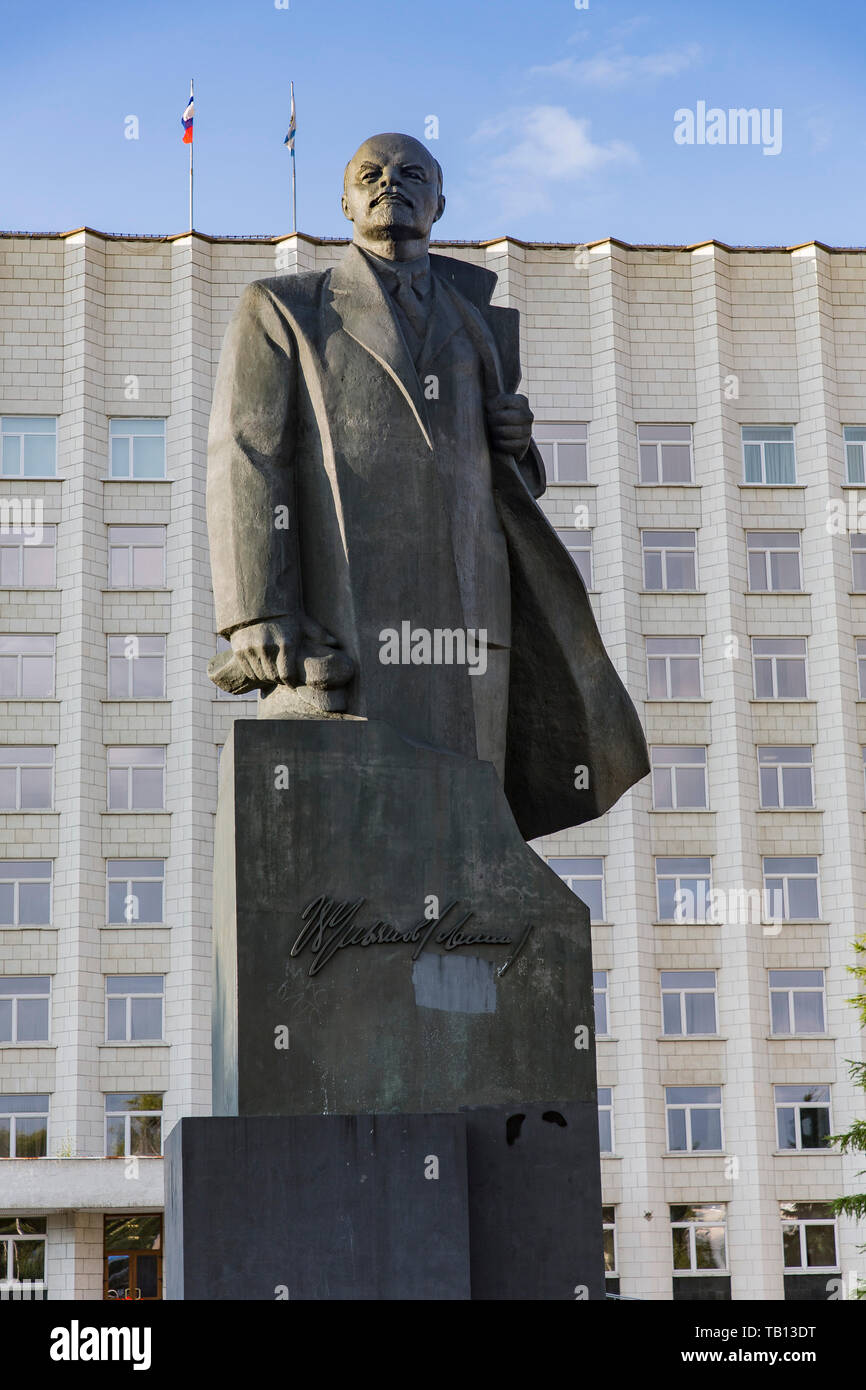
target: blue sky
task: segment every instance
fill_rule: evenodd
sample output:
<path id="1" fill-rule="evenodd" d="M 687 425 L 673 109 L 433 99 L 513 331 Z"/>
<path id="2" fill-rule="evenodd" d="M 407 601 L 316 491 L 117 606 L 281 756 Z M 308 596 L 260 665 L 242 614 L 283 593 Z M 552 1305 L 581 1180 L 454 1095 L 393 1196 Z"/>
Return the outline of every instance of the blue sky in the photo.
<path id="1" fill-rule="evenodd" d="M 738 244 L 791 244 L 816 238 L 836 245 L 866 245 L 866 11 L 861 1 L 731 0 L 713 6 L 690 0 L 590 0 L 585 10 L 568 0 L 293 0 L 285 10 L 270 0 L 60 0 L 0 0 L 0 229 L 62 231 L 84 224 L 111 232 L 172 233 L 186 228 L 188 162 L 179 124 L 191 74 L 196 79 L 196 227 L 211 234 L 279 234 L 289 230 L 289 158 L 282 144 L 287 123 L 289 79 L 295 80 L 298 114 L 299 227 L 312 235 L 343 235 L 347 228 L 338 205 L 343 165 L 365 135 L 389 128 L 424 136 L 427 116 L 439 118 L 439 138 L 429 145 L 445 168 L 448 209 L 436 232 L 444 239 L 485 239 L 507 234 L 527 240 L 583 242 L 611 235 L 635 242 L 687 243 L 712 237 Z M 708 107 L 782 110 L 781 152 L 765 156 L 760 145 L 676 144 L 674 113 Z M 125 117 L 138 118 L 139 139 L 125 139 Z"/>

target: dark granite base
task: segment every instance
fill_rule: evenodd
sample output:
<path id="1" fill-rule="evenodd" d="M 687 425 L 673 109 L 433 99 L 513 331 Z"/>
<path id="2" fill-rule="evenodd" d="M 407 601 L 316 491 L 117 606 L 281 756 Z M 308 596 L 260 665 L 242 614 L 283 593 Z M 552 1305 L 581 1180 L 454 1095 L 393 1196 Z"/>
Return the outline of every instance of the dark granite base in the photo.
<path id="1" fill-rule="evenodd" d="M 460 1114 L 194 1118 L 180 1120 L 166 1143 L 166 1289 L 169 1300 L 567 1300 L 604 1297 L 598 1162 L 590 1139 L 596 1124 L 594 1106 L 574 1104 L 470 1109 Z"/>

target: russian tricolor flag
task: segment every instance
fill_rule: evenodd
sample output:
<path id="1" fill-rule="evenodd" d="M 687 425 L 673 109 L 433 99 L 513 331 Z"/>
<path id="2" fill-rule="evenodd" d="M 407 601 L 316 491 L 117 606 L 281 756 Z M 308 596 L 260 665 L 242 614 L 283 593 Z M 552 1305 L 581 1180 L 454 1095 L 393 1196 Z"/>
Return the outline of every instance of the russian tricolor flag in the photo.
<path id="1" fill-rule="evenodd" d="M 191 80 L 191 85 L 189 103 L 184 111 L 181 119 L 183 130 L 183 143 L 193 144 L 194 99 L 193 84 Z"/>

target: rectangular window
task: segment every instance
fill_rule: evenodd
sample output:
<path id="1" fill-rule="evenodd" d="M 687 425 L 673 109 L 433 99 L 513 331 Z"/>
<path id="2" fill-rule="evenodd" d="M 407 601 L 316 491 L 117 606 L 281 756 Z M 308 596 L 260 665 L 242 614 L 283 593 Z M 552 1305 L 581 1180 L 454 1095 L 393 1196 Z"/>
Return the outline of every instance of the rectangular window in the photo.
<path id="1" fill-rule="evenodd" d="M 852 533 L 850 539 L 852 574 L 852 589 L 856 592 L 866 592 L 866 535 L 858 533 Z"/>
<path id="2" fill-rule="evenodd" d="M 666 1036 L 717 1035 L 716 971 L 661 971 L 661 986 L 663 1021 L 663 1032 Z"/>
<path id="3" fill-rule="evenodd" d="M 49 1095 L 22 1094 L 0 1095 L 0 1158 L 34 1158 L 46 1156 L 49 1103 Z"/>
<path id="4" fill-rule="evenodd" d="M 56 418 L 46 417 L 20 417 L 4 416 L 0 422 L 0 476 L 23 478 L 56 477 L 57 436 Z"/>
<path id="5" fill-rule="evenodd" d="M 602 1207 L 604 1256 L 605 1274 L 615 1276 L 617 1272 L 616 1215 L 616 1209 L 613 1205 Z"/>
<path id="6" fill-rule="evenodd" d="M 160 1157 L 162 1149 L 162 1123 L 163 1095 L 155 1093 L 106 1094 L 105 1103 L 106 1129 L 106 1157 Z"/>
<path id="7" fill-rule="evenodd" d="M 609 1037 L 609 1002 L 608 971 L 593 971 L 593 984 L 595 1025 L 596 1037 Z"/>
<path id="8" fill-rule="evenodd" d="M 711 889 L 711 861 L 709 857 L 688 857 L 668 858 L 655 859 L 657 888 L 658 920 L 664 922 L 705 922 Z"/>
<path id="9" fill-rule="evenodd" d="M 781 1202 L 780 1207 L 782 1226 L 784 1267 L 791 1270 L 833 1271 L 838 1269 L 836 1223 L 831 1202 Z"/>
<path id="10" fill-rule="evenodd" d="M 864 461 L 864 449 L 866 449 L 866 428 L 853 426 L 848 426 L 843 429 L 846 460 L 846 483 L 853 485 L 866 485 L 866 461 Z"/>
<path id="11" fill-rule="evenodd" d="M 613 1115 L 612 1088 L 599 1087 L 598 1094 L 599 1144 L 601 1155 L 614 1153 L 613 1140 Z"/>
<path id="12" fill-rule="evenodd" d="M 52 525 L 42 525 L 33 528 L 14 525 L 0 529 L 0 588 L 54 588 L 56 584 L 56 527 Z"/>
<path id="13" fill-rule="evenodd" d="M 533 436 L 543 460 L 548 481 L 560 484 L 584 483 L 588 480 L 587 438 L 588 428 L 587 423 L 566 422 L 542 423 L 536 422 L 533 429 Z"/>
<path id="14" fill-rule="evenodd" d="M 152 589 L 165 587 L 165 554 L 166 526 L 109 526 L 109 587 L 124 589 Z"/>
<path id="15" fill-rule="evenodd" d="M 693 591 L 697 589 L 697 544 L 695 531 L 642 531 L 641 536 L 643 557 L 644 589 L 652 591 Z"/>
<path id="16" fill-rule="evenodd" d="M 51 924 L 51 904 L 52 862 L 32 860 L 16 861 L 0 861 L 0 926 L 47 926 Z"/>
<path id="17" fill-rule="evenodd" d="M 161 699 L 165 697 L 165 672 L 166 640 L 165 636 L 148 636 L 126 635 L 108 637 L 108 694 L 110 699 Z"/>
<path id="18" fill-rule="evenodd" d="M 108 748 L 108 811 L 163 811 L 165 806 L 165 747 L 146 747 L 139 745 Z"/>
<path id="19" fill-rule="evenodd" d="M 0 699 L 50 699 L 54 696 L 55 635 L 0 634 Z"/>
<path id="20" fill-rule="evenodd" d="M 703 693 L 702 682 L 701 637 L 646 637 L 647 658 L 648 698 L 652 700 L 680 700 L 701 698 Z"/>
<path id="21" fill-rule="evenodd" d="M 50 1001 L 50 977 L 9 976 L 0 978 L 0 1043 L 21 1044 L 49 1041 Z"/>
<path id="22" fill-rule="evenodd" d="M 758 749 L 760 804 L 763 809 L 814 808 L 813 771 L 813 751 L 811 747 L 781 746 L 765 746 Z"/>
<path id="23" fill-rule="evenodd" d="M 0 810 L 7 811 L 51 810 L 53 805 L 54 748 L 49 746 L 29 746 L 0 746 Z"/>
<path id="24" fill-rule="evenodd" d="M 46 1231 L 47 1225 L 45 1217 L 0 1216 L 0 1298 L 8 1296 L 21 1286 L 26 1286 L 29 1294 L 37 1292 L 44 1297 Z"/>
<path id="25" fill-rule="evenodd" d="M 771 592 L 802 591 L 800 532 L 769 531 L 769 532 L 747 532 L 749 587 L 752 592 Z"/>
<path id="26" fill-rule="evenodd" d="M 671 485 L 692 483 L 693 478 L 692 455 L 692 425 L 638 425 L 638 437 L 640 461 L 640 482 L 647 484 L 664 484 Z"/>
<path id="27" fill-rule="evenodd" d="M 824 1083 L 810 1086 L 778 1085 L 774 1087 L 777 1126 L 778 1146 L 780 1150 L 798 1150 L 825 1148 L 831 1131 L 830 1122 L 830 1087 Z"/>
<path id="28" fill-rule="evenodd" d="M 110 925 L 137 923 L 160 924 L 164 923 L 164 887 L 165 865 L 164 860 L 108 860 L 107 865 L 107 920 Z"/>
<path id="29" fill-rule="evenodd" d="M 695 1272 L 714 1270 L 723 1270 L 727 1269 L 726 1244 L 726 1210 L 724 1205 L 684 1205 L 670 1206 L 674 1271 L 689 1270 Z"/>
<path id="30" fill-rule="evenodd" d="M 672 1086 L 665 1088 L 668 1146 L 669 1152 L 720 1152 L 722 1148 L 721 1086 Z"/>
<path id="31" fill-rule="evenodd" d="M 552 858 L 548 860 L 549 865 L 578 897 L 589 907 L 591 922 L 605 921 L 604 891 L 604 860 L 600 858 Z"/>
<path id="32" fill-rule="evenodd" d="M 796 857 L 764 857 L 763 862 L 764 898 L 767 910 L 766 915 L 772 921 L 806 920 L 815 921 L 820 920 L 820 901 L 817 857 L 812 856 Z"/>
<path id="33" fill-rule="evenodd" d="M 824 971 L 803 969 L 783 970 L 770 969 L 769 974 L 771 1020 L 771 1031 L 773 1035 L 810 1035 L 826 1033 L 825 1012 L 825 986 Z"/>
<path id="34" fill-rule="evenodd" d="M 106 980 L 106 1042 L 142 1042 L 163 1040 L 164 976 L 108 976 Z"/>
<path id="35" fill-rule="evenodd" d="M 110 443 L 110 475 L 112 479 L 163 479 L 166 475 L 165 419 L 148 419 L 114 418 L 109 421 Z"/>
<path id="36" fill-rule="evenodd" d="M 706 769 L 706 748 L 678 746 L 655 746 L 651 749 L 653 804 L 655 810 L 678 809 L 706 809 L 708 804 Z"/>
<path id="37" fill-rule="evenodd" d="M 759 700 L 780 699 L 807 699 L 806 638 L 763 638 L 753 637 L 752 642 L 754 685 L 754 697 Z"/>
<path id="38" fill-rule="evenodd" d="M 858 673 L 858 687 L 860 699 L 866 699 L 866 639 L 856 639 L 856 650 Z"/>
<path id="39" fill-rule="evenodd" d="M 796 483 L 796 475 L 793 427 L 745 427 L 741 428 L 744 459 L 744 479 L 746 484 L 763 485 L 790 485 Z"/>
<path id="40" fill-rule="evenodd" d="M 592 569 L 592 530 L 580 530 L 572 528 L 558 528 L 557 533 L 562 543 L 566 548 L 579 572 L 587 590 L 591 590 L 593 586 Z"/>

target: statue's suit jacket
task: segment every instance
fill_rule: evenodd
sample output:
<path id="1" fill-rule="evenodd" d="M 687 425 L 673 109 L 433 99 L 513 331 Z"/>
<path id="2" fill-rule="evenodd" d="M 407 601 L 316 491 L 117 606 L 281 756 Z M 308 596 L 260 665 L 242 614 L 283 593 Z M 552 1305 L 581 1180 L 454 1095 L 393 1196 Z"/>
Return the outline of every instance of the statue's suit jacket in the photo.
<path id="1" fill-rule="evenodd" d="M 381 632 L 408 621 L 415 630 L 483 628 L 492 647 L 511 648 L 504 789 L 522 834 L 529 839 L 598 817 L 648 770 L 646 746 L 635 710 L 606 654 L 579 573 L 534 499 L 544 491 L 544 468 L 535 445 L 520 463 L 490 451 L 483 402 L 498 391 L 515 391 L 520 376 L 517 311 L 490 306 L 496 275 L 456 259 L 431 255 L 434 290 L 427 339 L 415 367 L 387 296 L 367 257 L 353 246 L 334 269 L 257 281 L 245 291 L 223 344 L 211 419 L 208 474 L 208 516 L 218 631 L 226 635 L 248 624 L 306 611 L 331 632 L 356 665 L 348 712 L 386 720 L 408 736 L 468 756 L 476 756 L 472 682 L 486 678 L 453 666 L 382 665 Z"/>

